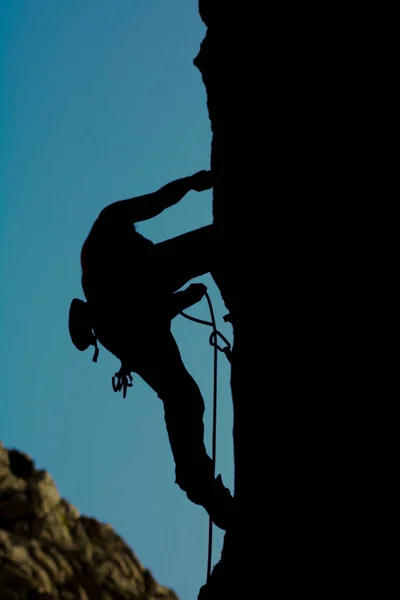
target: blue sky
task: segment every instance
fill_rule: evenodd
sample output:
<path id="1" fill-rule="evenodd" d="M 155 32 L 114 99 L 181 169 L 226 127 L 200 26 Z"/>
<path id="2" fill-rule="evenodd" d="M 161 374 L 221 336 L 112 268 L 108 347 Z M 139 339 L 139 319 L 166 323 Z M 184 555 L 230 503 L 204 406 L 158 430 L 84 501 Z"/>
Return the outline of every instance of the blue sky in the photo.
<path id="1" fill-rule="evenodd" d="M 111 377 L 119 367 L 118 361 L 101 348 L 98 364 L 91 363 L 92 352 L 79 353 L 70 342 L 67 323 L 71 298 L 81 296 L 79 259 L 80 247 L 99 211 L 112 201 L 153 191 L 171 180 L 209 167 L 211 133 L 201 75 L 192 64 L 205 30 L 197 12 L 197 0 L 0 0 L 0 137 L 0 330 L 0 358 L 2 369 L 0 438 L 6 446 L 19 448 L 35 458 L 37 466 L 50 471 L 62 495 L 86 514 L 112 524 L 160 583 L 174 588 L 182 600 L 194 600 L 206 577 L 208 518 L 203 508 L 192 505 L 174 482 L 174 466 L 166 433 L 161 400 L 137 377 L 125 400 L 111 389 Z M 208 345 L 209 329 L 178 317 L 172 326 L 186 365 L 200 386 L 206 401 L 206 443 L 211 452 L 212 378 L 213 349 Z M 157 242 L 212 222 L 212 192 L 190 193 L 183 201 L 152 221 L 140 224 L 139 231 Z M 233 480 L 232 415 L 228 364 L 223 356 L 219 359 L 218 470 L 232 490 Z M 214 304 L 220 330 L 231 340 L 232 328 L 221 320 L 226 310 L 210 275 L 198 279 L 206 284 Z M 214 527 L 214 562 L 218 561 L 223 541 L 223 532 Z M 209 318 L 205 300 L 190 311 L 199 318 Z"/>

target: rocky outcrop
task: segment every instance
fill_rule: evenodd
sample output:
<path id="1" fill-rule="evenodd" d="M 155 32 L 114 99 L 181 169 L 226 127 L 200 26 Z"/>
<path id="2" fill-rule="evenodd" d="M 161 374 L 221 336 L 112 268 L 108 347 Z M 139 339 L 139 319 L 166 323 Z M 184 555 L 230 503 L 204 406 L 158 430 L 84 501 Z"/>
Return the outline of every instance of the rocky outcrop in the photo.
<path id="1" fill-rule="evenodd" d="M 27 455 L 15 450 L 8 450 L 0 443 L 0 600 L 178 600 L 174 592 L 159 585 L 123 540 L 109 525 L 79 514 L 78 510 L 61 497 L 49 473 L 43 470 L 37 470 L 32 459 Z"/>

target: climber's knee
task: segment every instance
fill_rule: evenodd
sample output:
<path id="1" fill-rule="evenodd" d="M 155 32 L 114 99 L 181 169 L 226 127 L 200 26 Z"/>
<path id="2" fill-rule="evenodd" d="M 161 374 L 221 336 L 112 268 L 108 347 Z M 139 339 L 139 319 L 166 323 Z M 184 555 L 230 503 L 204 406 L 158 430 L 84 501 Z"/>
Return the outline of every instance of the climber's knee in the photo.
<path id="1" fill-rule="evenodd" d="M 210 457 L 205 454 L 197 459 L 187 460 L 187 458 L 181 462 L 178 459 L 175 474 L 175 482 L 186 494 L 191 501 L 198 504 L 202 502 L 205 490 L 212 485 L 213 479 L 213 465 Z"/>
<path id="2" fill-rule="evenodd" d="M 170 373 L 170 377 L 165 377 L 157 383 L 157 395 L 163 401 L 167 408 L 180 411 L 188 409 L 192 412 L 204 412 L 204 404 L 200 389 L 193 377 L 184 369 L 177 370 L 171 369 Z"/>

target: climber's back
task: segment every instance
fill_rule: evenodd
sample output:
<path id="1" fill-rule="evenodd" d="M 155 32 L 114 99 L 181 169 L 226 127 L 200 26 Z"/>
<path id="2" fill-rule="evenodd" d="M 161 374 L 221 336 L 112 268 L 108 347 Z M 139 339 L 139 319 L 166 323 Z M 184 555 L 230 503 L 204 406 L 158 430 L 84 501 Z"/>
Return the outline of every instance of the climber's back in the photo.
<path id="1" fill-rule="evenodd" d="M 134 226 L 128 223 L 115 222 L 106 219 L 104 215 L 100 214 L 83 245 L 81 253 L 82 285 L 87 301 L 94 308 L 107 307 L 122 310 L 125 305 L 133 307 L 144 290 L 135 289 L 135 284 L 142 288 L 150 279 L 148 273 L 148 266 L 154 244 L 135 230 Z"/>

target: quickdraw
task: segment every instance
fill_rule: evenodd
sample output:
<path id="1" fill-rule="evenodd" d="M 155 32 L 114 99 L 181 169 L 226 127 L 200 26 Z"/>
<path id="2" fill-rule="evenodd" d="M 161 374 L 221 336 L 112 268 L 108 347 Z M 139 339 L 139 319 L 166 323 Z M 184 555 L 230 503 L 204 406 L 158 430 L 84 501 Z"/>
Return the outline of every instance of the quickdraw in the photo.
<path id="1" fill-rule="evenodd" d="M 220 332 L 217 330 L 213 330 L 211 334 L 210 335 L 209 342 L 211 346 L 215 347 L 220 351 L 225 354 L 226 358 L 231 362 L 231 346 L 229 342 L 225 336 Z M 227 344 L 224 348 L 218 345 L 218 344 L 217 340 L 218 336 Z"/>
<path id="2" fill-rule="evenodd" d="M 133 378 L 130 371 L 128 371 L 125 367 L 121 366 L 121 368 L 112 378 L 112 385 L 114 392 L 119 392 L 122 390 L 123 394 L 123 398 L 126 398 L 127 388 L 132 387 L 133 383 Z"/>

